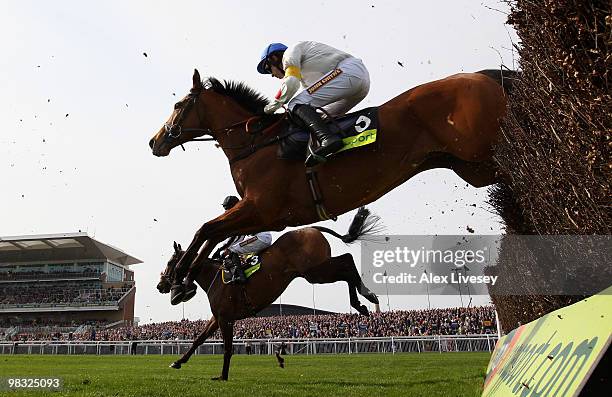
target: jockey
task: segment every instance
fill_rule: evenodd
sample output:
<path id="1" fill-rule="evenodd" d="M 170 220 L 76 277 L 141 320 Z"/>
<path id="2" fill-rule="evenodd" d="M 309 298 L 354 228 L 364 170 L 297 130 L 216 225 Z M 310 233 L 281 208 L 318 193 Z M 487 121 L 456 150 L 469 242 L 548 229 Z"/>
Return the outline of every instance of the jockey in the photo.
<path id="1" fill-rule="evenodd" d="M 325 158 L 343 147 L 342 139 L 330 131 L 315 109 L 321 107 L 331 116 L 342 116 L 368 95 L 370 85 L 369 74 L 362 61 L 347 53 L 322 43 L 310 41 L 304 41 L 288 47 L 280 43 L 271 43 L 264 50 L 256 70 L 262 74 L 269 74 L 282 80 L 282 85 L 273 102 L 265 107 L 264 112 L 270 115 L 286 103 L 293 115 L 303 122 L 310 132 L 319 141 L 320 146 L 311 157 L 314 161 L 325 161 Z M 293 98 L 300 85 L 305 89 Z"/>
<path id="2" fill-rule="evenodd" d="M 227 283 L 233 283 L 235 282 L 242 283 L 246 282 L 246 276 L 244 271 L 241 266 L 240 255 L 255 254 L 271 246 L 272 236 L 270 232 L 261 232 L 253 235 L 235 236 L 231 237 L 213 254 L 213 258 L 221 258 L 224 264 L 231 274 L 231 280 Z M 235 196 L 227 196 L 222 203 L 223 208 L 227 211 L 233 207 L 240 200 Z"/>

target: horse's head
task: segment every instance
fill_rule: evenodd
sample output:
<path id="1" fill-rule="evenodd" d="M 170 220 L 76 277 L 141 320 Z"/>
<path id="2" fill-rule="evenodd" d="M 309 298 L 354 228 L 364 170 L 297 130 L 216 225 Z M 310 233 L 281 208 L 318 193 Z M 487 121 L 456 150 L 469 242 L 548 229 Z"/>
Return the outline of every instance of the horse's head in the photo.
<path id="1" fill-rule="evenodd" d="M 178 263 L 184 252 L 181 248 L 181 245 L 174 242 L 174 253 L 168 262 L 165 269 L 161 274 L 160 280 L 157 286 L 158 291 L 163 294 L 170 292 L 176 264 Z"/>
<path id="2" fill-rule="evenodd" d="M 216 79 L 211 77 L 202 83 L 199 72 L 195 69 L 193 77 L 193 84 L 189 94 L 176 103 L 173 111 L 168 120 L 149 142 L 152 151 L 155 156 L 167 156 L 173 148 L 190 141 L 216 141 L 223 150 L 241 150 L 252 146 L 256 135 L 247 132 L 262 130 L 256 121 L 262 118 L 264 107 L 269 103 L 268 99 L 243 83 L 227 81 L 223 83 Z M 234 133 L 240 129 L 243 133 Z M 207 138 L 199 138 L 207 134 Z"/>
<path id="3" fill-rule="evenodd" d="M 198 137 L 212 134 L 211 129 L 206 127 L 205 115 L 201 114 L 199 107 L 199 101 L 201 96 L 206 90 L 201 81 L 199 72 L 195 68 L 193 78 L 193 84 L 189 93 L 174 105 L 174 109 L 168 120 L 149 142 L 149 144 L 155 156 L 167 156 L 174 147 L 181 145 Z"/>

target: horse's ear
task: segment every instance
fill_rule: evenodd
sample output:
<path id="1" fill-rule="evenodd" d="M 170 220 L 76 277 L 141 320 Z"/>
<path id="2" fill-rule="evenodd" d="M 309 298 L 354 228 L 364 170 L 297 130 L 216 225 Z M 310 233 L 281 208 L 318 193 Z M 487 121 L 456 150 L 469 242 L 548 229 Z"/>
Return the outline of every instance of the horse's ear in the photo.
<path id="1" fill-rule="evenodd" d="M 182 251 L 182 249 L 181 244 L 178 244 L 178 251 Z"/>
<path id="2" fill-rule="evenodd" d="M 173 246 L 175 251 L 177 251 L 177 248 L 181 247 L 180 246 L 180 244 L 179 246 L 175 240 Z"/>
<path id="3" fill-rule="evenodd" d="M 194 69 L 193 80 L 193 89 L 197 89 L 201 88 L 202 84 L 200 75 L 198 70 L 196 69 Z"/>

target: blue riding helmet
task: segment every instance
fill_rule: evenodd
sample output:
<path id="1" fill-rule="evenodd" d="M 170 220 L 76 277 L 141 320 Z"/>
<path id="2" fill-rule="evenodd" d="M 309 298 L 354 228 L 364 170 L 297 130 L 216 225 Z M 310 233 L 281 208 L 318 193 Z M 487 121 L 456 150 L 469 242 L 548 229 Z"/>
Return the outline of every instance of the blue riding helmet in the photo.
<path id="1" fill-rule="evenodd" d="M 264 65 L 269 55 L 275 52 L 280 51 L 285 51 L 288 47 L 281 43 L 272 43 L 267 46 L 262 53 L 260 61 L 257 67 L 257 71 L 261 74 L 271 74 L 265 70 Z"/>

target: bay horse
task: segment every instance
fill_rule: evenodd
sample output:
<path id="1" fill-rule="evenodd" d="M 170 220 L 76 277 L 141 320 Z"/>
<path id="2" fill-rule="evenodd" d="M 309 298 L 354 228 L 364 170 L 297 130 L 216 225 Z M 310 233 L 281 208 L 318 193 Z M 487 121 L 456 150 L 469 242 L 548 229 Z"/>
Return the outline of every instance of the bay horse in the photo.
<path id="1" fill-rule="evenodd" d="M 376 143 L 336 155 L 316 168 L 321 194 L 330 219 L 372 202 L 419 173 L 434 168 L 450 168 L 472 186 L 483 187 L 500 180 L 492 161 L 493 147 L 499 138 L 500 120 L 506 113 L 506 97 L 502 86 L 504 74 L 500 71 L 488 70 L 476 73 L 462 73 L 414 87 L 378 107 L 379 130 Z M 204 224 L 195 234 L 191 243 L 177 265 L 177 286 L 190 268 L 197 269 L 218 243 L 232 234 L 250 234 L 268 230 L 280 231 L 289 226 L 307 225 L 322 220 L 321 213 L 316 208 L 304 165 L 301 161 L 277 159 L 278 138 L 290 125 L 289 118 L 277 115 L 263 116 L 263 109 L 269 100 L 242 83 L 224 82 L 211 77 L 203 83 L 196 68 L 193 75 L 190 93 L 177 102 L 168 120 L 148 143 L 154 156 L 167 156 L 174 147 L 196 140 L 214 140 L 228 158 L 234 184 L 242 200 L 231 209 Z M 251 128 L 260 121 L 268 125 L 263 128 Z M 181 301 L 179 293 L 175 304 Z"/>
<path id="2" fill-rule="evenodd" d="M 321 231 L 330 233 L 349 244 L 376 230 L 377 216 L 367 220 L 369 211 L 361 207 L 353 220 L 347 235 L 341 236 L 332 230 L 321 227 L 307 227 L 285 233 L 281 236 L 268 248 L 259 254 L 261 266 L 248 280 L 246 284 L 237 285 L 224 283 L 220 277 L 221 267 L 220 261 L 207 260 L 212 265 L 201 267 L 194 280 L 206 291 L 209 300 L 212 316 L 207 323 L 203 332 L 197 337 L 188 351 L 179 359 L 171 364 L 172 368 L 179 369 L 204 341 L 220 329 L 224 346 L 224 359 L 221 375 L 212 380 L 227 380 L 232 352 L 234 322 L 254 315 L 275 301 L 294 278 L 302 277 L 311 283 L 331 283 L 344 280 L 348 285 L 350 305 L 363 315 L 369 315 L 367 308 L 360 303 L 357 292 L 373 303 L 378 304 L 378 298 L 363 283 L 351 254 L 347 253 L 336 257 L 332 257 L 329 243 L 323 235 Z M 169 293 L 176 265 L 184 253 L 179 245 L 174 241 L 174 253 L 161 276 L 157 288 L 162 293 Z M 280 366 L 284 360 L 277 355 Z"/>

